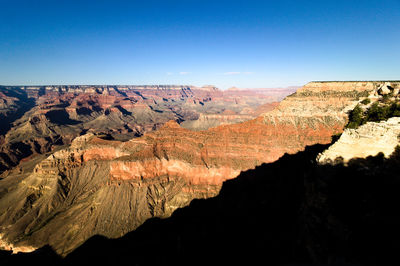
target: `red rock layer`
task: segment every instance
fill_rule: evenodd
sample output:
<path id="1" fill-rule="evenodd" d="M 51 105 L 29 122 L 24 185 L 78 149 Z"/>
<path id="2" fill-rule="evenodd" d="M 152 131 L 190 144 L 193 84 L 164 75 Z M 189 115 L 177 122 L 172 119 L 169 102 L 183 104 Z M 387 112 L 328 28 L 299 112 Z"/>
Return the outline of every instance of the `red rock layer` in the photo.
<path id="1" fill-rule="evenodd" d="M 60 86 L 26 87 L 0 87 L 0 118 L 6 116 L 1 122 L 9 125 L 1 125 L 0 136 L 0 173 L 17 165 L 20 161 L 33 155 L 41 154 L 52 151 L 61 145 L 69 145 L 72 139 L 86 132 L 90 132 L 124 140 L 131 138 L 156 129 L 169 120 L 184 121 L 187 128 L 204 129 L 222 124 L 227 124 L 245 121 L 255 117 L 254 108 L 258 105 L 269 101 L 268 96 L 254 93 L 246 95 L 241 104 L 236 103 L 240 95 L 228 94 L 212 86 L 199 87 L 189 86 Z M 35 106 L 24 106 L 22 100 L 14 96 L 19 94 L 24 96 L 24 100 Z M 10 123 L 21 116 L 23 116 L 13 125 Z M 17 110 L 21 110 L 20 116 L 15 115 Z M 244 113 L 240 111 L 244 109 L 250 109 Z M 14 114 L 12 119 L 6 119 Z"/>
<path id="2" fill-rule="evenodd" d="M 30 160 L 24 164 L 20 172 L 12 171 L 7 177 L 0 181 L 3 196 L 0 200 L 0 227 L 6 233 L 1 237 L 16 247 L 20 246 L 39 247 L 49 243 L 60 254 L 67 254 L 92 235 L 99 234 L 111 237 L 117 237 L 136 228 L 146 220 L 152 217 L 167 217 L 177 208 L 187 205 L 192 199 L 216 196 L 224 180 L 234 178 L 241 171 L 251 168 L 262 163 L 276 160 L 285 153 L 295 153 L 314 143 L 330 143 L 332 135 L 342 132 L 347 120 L 346 112 L 354 107 L 357 102 L 374 93 L 380 87 L 379 83 L 362 83 L 309 83 L 295 94 L 288 97 L 273 110 L 264 114 L 256 119 L 233 125 L 225 125 L 202 131 L 193 131 L 182 128 L 174 121 L 170 121 L 156 131 L 149 132 L 140 137 L 125 142 L 100 139 L 91 134 L 87 134 L 75 139 L 69 148 L 54 153 L 41 161 L 33 168 Z"/>

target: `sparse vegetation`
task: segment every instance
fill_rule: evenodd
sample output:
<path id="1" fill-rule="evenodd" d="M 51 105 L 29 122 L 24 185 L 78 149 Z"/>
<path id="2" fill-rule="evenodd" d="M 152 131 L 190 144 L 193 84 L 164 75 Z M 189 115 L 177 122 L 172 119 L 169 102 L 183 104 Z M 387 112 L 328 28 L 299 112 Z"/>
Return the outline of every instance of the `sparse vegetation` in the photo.
<path id="1" fill-rule="evenodd" d="M 391 117 L 400 117 L 400 105 L 396 102 L 388 102 L 383 100 L 383 101 L 374 103 L 368 108 L 364 109 L 358 104 L 349 114 L 349 121 L 346 127 L 349 128 L 356 128 L 365 123 L 370 121 L 375 122 L 386 120 Z M 360 103 L 364 104 L 363 102 Z"/>
<path id="2" fill-rule="evenodd" d="M 341 97 L 354 98 L 358 99 L 362 97 L 366 97 L 370 94 L 369 93 L 368 91 L 361 91 L 361 92 L 356 90 L 348 91 L 337 91 L 333 90 L 321 91 L 317 92 L 309 90 L 305 90 L 300 92 L 296 92 L 293 96 L 302 97 L 312 97 L 312 96 L 329 98 L 332 97 Z"/>
<path id="3" fill-rule="evenodd" d="M 363 116 L 363 110 L 358 104 L 349 114 L 349 122 L 347 126 L 349 128 L 356 128 L 362 124 L 363 124 L 364 117 Z"/>
<path id="4" fill-rule="evenodd" d="M 361 104 L 366 105 L 367 105 L 372 101 L 368 98 L 367 98 L 363 100 L 362 99 Z"/>
<path id="5" fill-rule="evenodd" d="M 390 102 L 390 100 L 392 96 L 391 94 L 387 94 L 383 95 L 382 101 L 386 103 Z"/>

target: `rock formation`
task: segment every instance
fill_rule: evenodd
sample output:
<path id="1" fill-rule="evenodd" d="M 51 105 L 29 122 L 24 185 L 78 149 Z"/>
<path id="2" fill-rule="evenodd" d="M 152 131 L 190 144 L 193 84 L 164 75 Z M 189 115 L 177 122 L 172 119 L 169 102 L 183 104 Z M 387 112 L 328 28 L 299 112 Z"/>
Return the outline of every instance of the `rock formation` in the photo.
<path id="1" fill-rule="evenodd" d="M 379 153 L 383 153 L 385 157 L 389 157 L 392 154 L 399 143 L 400 127 L 400 117 L 394 117 L 379 123 L 373 122 L 369 122 L 356 129 L 346 129 L 340 137 L 339 140 L 318 156 L 317 160 L 320 164 L 339 162 L 347 163 L 350 159 L 357 158 L 365 158 L 369 156 L 375 156 Z"/>
<path id="2" fill-rule="evenodd" d="M 0 173 L 17 165 L 22 159 L 52 151 L 71 143 L 72 139 L 87 132 L 104 135 L 119 140 L 127 140 L 158 128 L 169 120 L 174 120 L 180 123 L 184 122 L 184 127 L 192 129 L 206 129 L 212 126 L 242 122 L 256 117 L 255 109 L 260 105 L 270 102 L 271 98 L 266 91 L 262 94 L 255 92 L 246 94 L 246 98 L 234 93 L 227 94 L 212 86 L 201 87 L 187 86 L 52 86 L 32 87 L 0 86 Z M 237 102 L 240 97 L 242 102 Z M 246 113 L 241 112 L 248 109 Z"/>
<path id="3" fill-rule="evenodd" d="M 150 217 L 168 217 L 175 210 L 188 204 L 192 199 L 216 196 L 225 180 L 234 178 L 242 171 L 253 168 L 262 163 L 275 161 L 286 153 L 294 153 L 303 150 L 305 146 L 320 143 L 330 143 L 332 135 L 341 133 L 347 122 L 347 114 L 358 102 L 375 93 L 383 82 L 311 82 L 284 100 L 273 110 L 243 123 L 220 126 L 201 131 L 193 131 L 183 128 L 174 121 L 167 122 L 157 130 L 148 132 L 129 141 L 107 140 L 92 133 L 87 133 L 75 139 L 69 147 L 44 155 L 35 156 L 3 175 L 0 181 L 0 230 L 3 242 L 15 248 L 39 247 L 48 244 L 60 254 L 66 255 L 94 234 L 115 238 L 135 229 Z M 110 108 L 109 98 L 115 90 L 105 90 L 106 98 L 102 98 L 101 108 Z"/>

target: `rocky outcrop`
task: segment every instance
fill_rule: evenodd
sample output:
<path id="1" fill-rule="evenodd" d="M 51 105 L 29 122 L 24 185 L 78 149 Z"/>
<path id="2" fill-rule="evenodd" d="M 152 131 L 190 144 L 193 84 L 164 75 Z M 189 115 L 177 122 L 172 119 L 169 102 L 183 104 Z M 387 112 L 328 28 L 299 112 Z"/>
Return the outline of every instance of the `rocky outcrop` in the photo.
<path id="1" fill-rule="evenodd" d="M 242 122 L 256 117 L 254 110 L 258 106 L 271 101 L 268 93 L 260 94 L 254 92 L 249 94 L 244 98 L 239 94 L 231 93 L 227 94 L 213 86 L 198 87 L 192 86 L 168 86 L 44 86 L 40 87 L 22 86 L 0 86 L 0 173 L 18 165 L 20 161 L 44 153 L 54 151 L 62 146 L 69 145 L 74 138 L 82 134 L 89 132 L 120 140 L 128 140 L 158 128 L 168 121 L 173 120 L 183 123 L 186 128 L 195 129 L 205 129 L 223 124 Z M 245 114 L 241 114 L 241 110 L 249 110 Z"/>
<path id="2" fill-rule="evenodd" d="M 284 100 L 274 109 L 252 120 L 237 124 L 218 126 L 204 131 L 193 131 L 183 128 L 176 121 L 170 121 L 161 126 L 158 130 L 147 132 L 141 136 L 128 141 L 106 140 L 93 134 L 86 134 L 74 140 L 69 148 L 54 152 L 44 158 L 37 158 L 36 164 L 32 159 L 21 164 L 20 168 L 7 173 L 0 182 L 0 231 L 3 235 L 3 239 L 15 247 L 22 246 L 40 247 L 49 243 L 58 253 L 66 255 L 92 235 L 98 234 L 110 237 L 118 237 L 136 228 L 151 217 L 168 217 L 175 209 L 187 205 L 193 198 L 205 198 L 217 195 L 224 181 L 235 177 L 242 171 L 253 168 L 265 162 L 273 162 L 286 153 L 295 153 L 314 143 L 330 143 L 332 135 L 342 132 L 344 126 L 347 122 L 347 112 L 366 97 L 375 93 L 382 84 L 378 82 L 312 82 Z"/>
<path id="3" fill-rule="evenodd" d="M 359 159 L 347 166 L 340 165 L 318 165 L 315 161 L 316 156 L 328 145 L 314 145 L 299 153 L 284 156 L 277 161 L 242 173 L 239 177 L 225 182 L 219 195 L 211 199 L 195 201 L 188 207 L 178 210 L 168 219 L 153 219 L 147 222 L 136 231 L 132 232 L 117 240 L 110 240 L 103 237 L 93 237 L 64 260 L 71 265 L 78 263 L 93 263 L 98 264 L 104 261 L 117 261 L 120 265 L 126 262 L 144 265 L 183 264 L 197 256 L 196 263 L 206 265 L 211 261 L 220 264 L 237 264 L 241 261 L 245 264 L 293 265 L 398 265 L 400 261 L 398 254 L 398 239 L 400 235 L 398 205 L 400 200 L 399 151 L 388 159 L 381 156 Z M 159 254 L 156 258 L 149 260 L 153 254 Z M 200 249 L 203 256 L 198 256 Z"/>
<path id="4" fill-rule="evenodd" d="M 400 117 L 394 117 L 378 123 L 374 122 L 369 122 L 356 129 L 346 129 L 337 141 L 325 151 L 318 156 L 317 161 L 322 164 L 331 163 L 347 163 L 350 159 L 357 158 L 365 158 L 369 156 L 375 156 L 379 153 L 383 153 L 387 158 L 392 154 L 399 143 L 400 127 Z"/>
<path id="5" fill-rule="evenodd" d="M 207 167 L 199 163 L 190 163 L 183 160 L 170 159 L 159 157 L 146 158 L 147 148 L 136 145 L 136 151 L 131 142 L 107 141 L 98 138 L 90 133 L 74 140 L 69 148 L 55 152 L 35 165 L 28 161 L 21 164 L 21 170 L 11 171 L 6 178 L 0 181 L 0 219 L 2 238 L 2 248 L 16 251 L 28 251 L 28 247 L 39 247 L 49 243 L 59 254 L 67 254 L 95 233 L 115 238 L 135 229 L 150 217 L 168 217 L 175 209 L 185 206 L 194 198 L 202 198 L 216 196 L 224 179 L 238 175 L 240 171 L 227 167 Z M 162 147 L 150 147 L 158 155 L 162 153 Z M 133 160 L 138 156 L 142 160 Z"/>
<path id="6" fill-rule="evenodd" d="M 323 151 L 329 145 L 314 145 L 294 155 L 285 155 L 276 162 L 262 165 L 253 170 L 243 172 L 236 178 L 225 182 L 218 196 L 210 199 L 193 201 L 189 206 L 178 210 L 168 219 L 149 219 L 140 228 L 117 239 L 111 239 L 95 235 L 62 260 L 48 246 L 28 254 L 8 254 L 4 251 L 0 259 L 0 263 L 6 265 L 24 265 L 28 264 L 53 265 L 73 265 L 82 264 L 107 265 L 111 262 L 120 265 L 130 264 L 147 265 L 182 265 L 196 258 L 196 264 L 205 265 L 212 263 L 236 265 L 240 262 L 251 264 L 289 265 L 399 265 L 398 240 L 400 235 L 398 207 L 400 183 L 399 168 L 400 155 L 399 150 L 388 159 L 380 155 L 364 159 L 358 159 L 347 166 L 339 165 L 320 165 L 315 162 L 316 155 Z"/>

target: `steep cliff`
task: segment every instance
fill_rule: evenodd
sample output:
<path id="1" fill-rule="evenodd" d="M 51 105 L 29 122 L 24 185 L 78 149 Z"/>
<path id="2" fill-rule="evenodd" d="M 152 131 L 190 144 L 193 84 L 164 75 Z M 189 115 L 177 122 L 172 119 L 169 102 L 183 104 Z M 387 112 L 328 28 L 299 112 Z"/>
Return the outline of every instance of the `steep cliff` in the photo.
<path id="1" fill-rule="evenodd" d="M 319 265 L 398 265 L 400 261 L 398 256 L 400 231 L 400 217 L 398 209 L 400 183 L 399 170 L 400 154 L 398 149 L 389 159 L 380 155 L 363 159 L 352 160 L 348 167 L 341 164 L 331 165 L 316 164 L 315 157 L 329 145 L 315 145 L 293 155 L 285 155 L 276 162 L 261 165 L 252 170 L 244 171 L 236 178 L 225 182 L 219 195 L 213 198 L 192 201 L 190 205 L 175 212 L 167 219 L 150 219 L 136 230 L 116 239 L 111 239 L 101 236 L 94 236 L 63 259 L 47 246 L 32 253 L 12 255 L 6 252 L 0 252 L 0 263 L 6 265 L 24 265 L 29 264 L 52 265 L 71 265 L 84 264 L 107 265 L 111 263 L 121 265 L 180 265 L 195 264 L 201 265 L 216 264 Z"/>
<path id="2" fill-rule="evenodd" d="M 34 166 L 28 162 L 22 165 L 22 170 L 13 172 L 0 182 L 1 191 L 0 218 L 3 248 L 11 248 L 15 251 L 28 251 L 48 243 L 61 254 L 66 254 L 95 233 L 111 237 L 119 237 L 136 228 L 150 217 L 165 217 L 170 215 L 172 211 L 187 204 L 189 199 L 213 196 L 217 194 L 219 188 L 213 188 L 213 179 L 205 180 L 207 187 L 198 186 L 203 181 L 202 169 L 181 161 L 168 160 L 155 158 L 138 162 L 128 161 L 126 157 L 137 155 L 126 147 L 127 143 L 105 141 L 88 134 L 75 139 L 69 148 L 55 152 Z M 216 179 L 230 175 L 229 169 L 215 168 Z"/>
<path id="3" fill-rule="evenodd" d="M 69 148 L 55 152 L 44 159 L 38 158 L 35 164 L 32 160 L 21 164 L 20 168 L 3 175 L 4 179 L 0 181 L 0 226 L 3 243 L 16 250 L 26 247 L 37 248 L 49 243 L 59 254 L 67 254 L 95 233 L 109 237 L 118 237 L 136 228 L 150 217 L 168 217 L 175 209 L 187 205 L 193 198 L 205 198 L 217 195 L 224 181 L 235 177 L 242 171 L 253 168 L 262 163 L 275 161 L 285 153 L 296 153 L 308 145 L 331 142 L 331 136 L 342 131 L 347 122 L 347 113 L 360 101 L 380 90 L 384 83 L 380 82 L 312 82 L 281 102 L 277 108 L 260 116 L 256 119 L 237 124 L 220 126 L 202 131 L 192 131 L 181 127 L 174 121 L 168 122 L 158 130 L 146 133 L 142 136 L 125 142 L 106 140 L 87 134 L 75 139 Z"/>
<path id="4" fill-rule="evenodd" d="M 185 127 L 193 129 L 206 129 L 212 126 L 242 122 L 256 117 L 254 110 L 260 105 L 270 102 L 271 98 L 267 92 L 261 94 L 256 92 L 248 93 L 243 97 L 239 94 L 231 93 L 227 94 L 212 86 L 201 87 L 189 86 L 43 86 L 39 87 L 19 86 L 0 86 L 0 173 L 15 166 L 23 159 L 28 159 L 32 156 L 49 152 L 71 143 L 72 139 L 87 132 L 104 135 L 119 140 L 128 140 L 158 128 L 169 120 L 173 120 L 185 123 Z M 198 119 L 201 117 L 209 117 L 210 119 Z M 249 110 L 244 114 L 240 113 L 244 110 Z"/>

